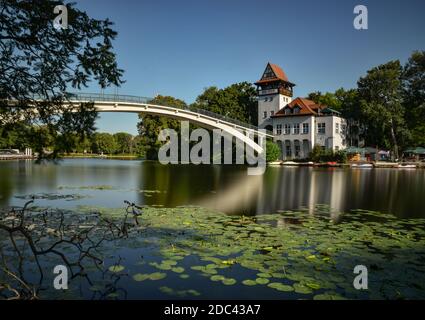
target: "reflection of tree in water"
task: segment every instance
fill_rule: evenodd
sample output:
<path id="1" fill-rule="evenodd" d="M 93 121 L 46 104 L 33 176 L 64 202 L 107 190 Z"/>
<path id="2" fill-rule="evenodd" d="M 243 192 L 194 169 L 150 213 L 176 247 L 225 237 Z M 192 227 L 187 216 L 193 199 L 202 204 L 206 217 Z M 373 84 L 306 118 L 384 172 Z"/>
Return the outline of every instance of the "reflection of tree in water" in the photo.
<path id="1" fill-rule="evenodd" d="M 41 210 L 30 206 L 35 200 L 28 201 L 21 210 L 13 208 L 0 214 L 0 299 L 37 299 L 41 291 L 51 289 L 53 282 L 47 283 L 47 274 L 52 274 L 53 269 L 46 268 L 46 264 L 54 261 L 53 265 L 61 264 L 67 266 L 70 282 L 77 278 L 83 278 L 91 287 L 95 284 L 89 275 L 91 270 L 97 271 L 106 285 L 102 288 L 97 288 L 93 294 L 93 298 L 99 299 L 116 296 L 120 293 L 126 296 L 125 290 L 117 287 L 121 276 L 103 269 L 103 263 L 102 244 L 127 237 L 128 230 L 135 224 L 127 217 L 131 214 L 138 225 L 137 217 L 140 213 L 140 209 L 133 204 L 126 202 L 127 207 L 124 219 L 120 221 L 103 217 L 98 213 L 94 212 L 84 215 L 62 210 Z"/>

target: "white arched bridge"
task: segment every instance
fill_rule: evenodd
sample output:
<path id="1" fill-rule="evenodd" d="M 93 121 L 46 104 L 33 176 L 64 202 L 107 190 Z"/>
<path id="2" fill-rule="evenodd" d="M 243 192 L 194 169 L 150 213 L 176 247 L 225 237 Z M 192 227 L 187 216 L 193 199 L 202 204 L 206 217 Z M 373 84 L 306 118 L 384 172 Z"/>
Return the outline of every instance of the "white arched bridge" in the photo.
<path id="1" fill-rule="evenodd" d="M 185 120 L 210 129 L 219 129 L 233 136 L 252 148 L 258 153 L 262 153 L 263 149 L 254 139 L 255 135 L 264 138 L 269 137 L 273 138 L 272 132 L 261 130 L 254 126 L 216 113 L 201 109 L 193 108 L 183 108 L 179 107 L 158 105 L 149 103 L 152 99 L 144 97 L 124 95 L 108 94 L 76 93 L 72 93 L 69 97 L 69 101 L 76 104 L 89 102 L 93 103 L 97 111 L 102 112 L 122 112 L 143 113 L 153 115 L 164 116 L 181 120 Z"/>

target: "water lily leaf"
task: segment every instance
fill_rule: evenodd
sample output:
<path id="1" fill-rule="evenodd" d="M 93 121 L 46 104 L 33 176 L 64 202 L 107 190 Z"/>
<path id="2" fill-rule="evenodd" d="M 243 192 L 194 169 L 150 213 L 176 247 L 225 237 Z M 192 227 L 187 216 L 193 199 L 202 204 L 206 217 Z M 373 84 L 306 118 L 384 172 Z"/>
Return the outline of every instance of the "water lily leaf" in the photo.
<path id="1" fill-rule="evenodd" d="M 291 286 L 280 283 L 274 282 L 273 283 L 269 283 L 267 286 L 271 288 L 275 289 L 279 291 L 288 292 L 294 291 L 294 288 Z"/>
<path id="2" fill-rule="evenodd" d="M 110 266 L 108 270 L 115 273 L 118 273 L 124 270 L 125 268 L 124 266 L 120 265 L 112 265 L 114 266 Z"/>
<path id="3" fill-rule="evenodd" d="M 134 275 L 133 274 L 133 278 L 134 280 L 139 282 L 140 281 L 144 281 L 148 279 L 149 279 L 149 274 L 143 274 L 139 273 Z"/>
<path id="4" fill-rule="evenodd" d="M 228 285 L 227 286 L 236 284 L 237 281 L 235 279 L 231 278 L 226 278 L 222 280 L 222 282 L 224 285 Z"/>
<path id="5" fill-rule="evenodd" d="M 221 281 L 225 279 L 225 277 L 221 275 L 214 275 L 209 278 L 213 281 Z"/>
<path id="6" fill-rule="evenodd" d="M 306 286 L 312 289 L 317 290 L 321 288 L 320 284 L 313 282 L 308 282 L 307 281 Z"/>
<path id="7" fill-rule="evenodd" d="M 269 279 L 263 278 L 258 278 L 254 281 L 256 281 L 256 283 L 264 285 L 265 284 L 269 283 Z"/>
<path id="8" fill-rule="evenodd" d="M 297 283 L 293 285 L 293 287 L 296 293 L 305 294 L 311 294 L 312 292 L 310 288 L 302 284 L 298 283 Z"/>
<path id="9" fill-rule="evenodd" d="M 243 280 L 242 283 L 247 286 L 252 286 L 257 285 L 257 282 L 253 280 L 247 279 L 245 280 Z"/>
<path id="10" fill-rule="evenodd" d="M 166 273 L 156 272 L 154 273 L 153 273 L 149 275 L 149 279 L 155 281 L 155 280 L 159 280 L 164 279 L 167 275 Z"/>
<path id="11" fill-rule="evenodd" d="M 173 272 L 178 273 L 182 273 L 186 270 L 182 267 L 175 267 L 171 269 Z"/>

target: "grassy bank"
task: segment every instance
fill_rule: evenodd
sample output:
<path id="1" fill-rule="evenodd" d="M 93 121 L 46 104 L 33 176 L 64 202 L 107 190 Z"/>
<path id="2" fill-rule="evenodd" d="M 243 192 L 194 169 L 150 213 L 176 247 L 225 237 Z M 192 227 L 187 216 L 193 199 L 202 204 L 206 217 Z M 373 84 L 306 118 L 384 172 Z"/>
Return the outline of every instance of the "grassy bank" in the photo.
<path id="1" fill-rule="evenodd" d="M 117 159 L 126 159 L 130 160 L 143 159 L 140 155 L 132 154 L 104 154 L 102 155 L 98 154 L 78 153 L 71 153 L 69 154 L 61 154 L 60 156 L 63 158 L 96 158 Z"/>

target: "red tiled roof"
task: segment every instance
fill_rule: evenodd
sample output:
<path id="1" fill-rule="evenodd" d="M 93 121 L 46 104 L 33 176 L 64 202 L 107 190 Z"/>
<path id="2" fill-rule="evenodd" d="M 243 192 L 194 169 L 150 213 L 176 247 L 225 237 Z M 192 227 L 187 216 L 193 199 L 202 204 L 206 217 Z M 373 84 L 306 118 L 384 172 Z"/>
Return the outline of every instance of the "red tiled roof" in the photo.
<path id="1" fill-rule="evenodd" d="M 285 73 L 282 68 L 275 64 L 269 63 L 267 64 L 270 65 L 271 68 L 276 77 L 273 78 L 261 79 L 255 83 L 258 84 L 259 84 L 272 81 L 281 80 L 287 82 L 289 82 L 287 75 Z"/>
<path id="2" fill-rule="evenodd" d="M 292 102 L 288 104 L 272 116 L 273 117 L 295 116 L 304 115 L 316 115 L 320 109 L 321 110 L 322 110 L 326 108 L 326 106 L 320 105 L 311 100 L 304 98 L 297 97 L 297 98 L 292 101 Z M 299 113 L 294 114 L 296 113 L 285 114 L 285 109 L 290 108 L 292 111 L 297 105 L 300 109 Z"/>
<path id="3" fill-rule="evenodd" d="M 281 80 L 283 80 L 288 82 L 288 79 L 285 73 L 279 66 L 275 64 L 269 63 L 273 71 L 277 77 L 278 78 Z"/>

